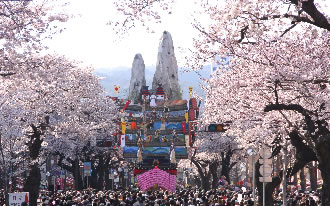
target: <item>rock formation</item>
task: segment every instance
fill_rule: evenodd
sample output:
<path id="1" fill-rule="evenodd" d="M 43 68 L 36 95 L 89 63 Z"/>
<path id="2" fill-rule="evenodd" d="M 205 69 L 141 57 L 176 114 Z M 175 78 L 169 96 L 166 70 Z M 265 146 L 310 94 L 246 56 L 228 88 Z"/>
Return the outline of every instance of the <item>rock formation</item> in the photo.
<path id="1" fill-rule="evenodd" d="M 155 90 L 161 85 L 163 88 L 169 100 L 178 100 L 182 99 L 182 96 L 178 80 L 178 70 L 177 61 L 174 52 L 174 48 L 172 38 L 170 33 L 164 30 L 162 37 L 160 41 L 158 52 L 156 68 L 156 71 L 154 75 L 152 85 L 152 89 Z"/>
<path id="2" fill-rule="evenodd" d="M 144 61 L 141 54 L 136 54 L 134 58 L 133 65 L 132 63 L 131 77 L 129 89 L 129 96 L 128 98 L 135 103 L 139 102 L 141 99 L 140 91 L 141 91 L 142 86 L 146 86 L 145 71 L 145 66 Z"/>

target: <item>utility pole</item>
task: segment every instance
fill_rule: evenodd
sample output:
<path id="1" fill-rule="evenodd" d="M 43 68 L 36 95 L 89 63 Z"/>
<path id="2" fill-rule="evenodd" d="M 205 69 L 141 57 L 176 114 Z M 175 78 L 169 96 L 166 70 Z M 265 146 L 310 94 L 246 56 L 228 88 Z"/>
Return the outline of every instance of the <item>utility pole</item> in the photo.
<path id="1" fill-rule="evenodd" d="M 249 159 L 249 172 L 251 178 L 251 171 L 252 173 L 252 191 L 254 206 L 256 205 L 255 192 L 255 164 L 256 154 L 254 148 L 249 148 L 247 151 L 249 156 L 251 156 L 248 158 L 251 158 L 251 162 Z"/>
<path id="2" fill-rule="evenodd" d="M 271 152 L 267 147 L 267 150 L 266 151 L 265 144 L 263 144 L 262 147 L 261 155 L 262 159 L 259 159 L 259 163 L 263 165 L 262 166 L 259 170 L 260 174 L 261 172 L 262 177 L 259 177 L 259 181 L 262 182 L 263 182 L 263 206 L 266 206 L 265 201 L 266 203 L 265 194 L 265 190 L 266 182 L 272 182 L 272 175 L 271 177 L 272 169 L 272 159 L 268 159 L 271 158 Z"/>
<path id="3" fill-rule="evenodd" d="M 3 173 L 4 177 L 5 185 L 5 192 L 6 204 L 9 205 L 8 194 L 8 187 L 7 170 L 6 163 L 4 157 L 3 149 L 2 144 L 2 136 L 0 132 L 0 150 L 2 158 L 2 162 L 4 169 L 5 172 Z"/>
<path id="4" fill-rule="evenodd" d="M 252 167 L 253 173 L 253 179 L 252 177 L 253 181 L 253 202 L 254 206 L 256 205 L 255 192 L 255 154 L 252 148 L 252 165 L 253 169 Z"/>
<path id="5" fill-rule="evenodd" d="M 287 154 L 288 156 L 287 144 L 287 140 L 283 149 L 284 153 L 284 166 L 282 167 L 284 167 L 283 171 L 284 169 L 283 176 L 283 206 L 287 206 L 287 179 L 286 175 L 287 171 L 288 161 Z"/>
<path id="6" fill-rule="evenodd" d="M 263 206 L 265 206 L 265 162 L 264 163 L 263 166 Z M 264 160 L 265 161 L 265 154 L 264 145 L 263 143 L 262 150 L 263 154 L 263 158 Z"/>
<path id="7" fill-rule="evenodd" d="M 144 137 L 145 139 L 147 135 L 146 120 L 146 97 L 147 96 L 143 95 L 143 131 Z"/>

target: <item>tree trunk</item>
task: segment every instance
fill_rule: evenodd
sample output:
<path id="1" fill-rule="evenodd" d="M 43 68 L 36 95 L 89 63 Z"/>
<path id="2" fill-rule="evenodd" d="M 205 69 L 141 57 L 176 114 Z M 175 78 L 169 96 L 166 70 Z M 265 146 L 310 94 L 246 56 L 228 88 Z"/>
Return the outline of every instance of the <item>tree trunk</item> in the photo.
<path id="1" fill-rule="evenodd" d="M 73 160 L 69 158 L 67 158 L 67 161 L 71 163 L 71 166 L 66 165 L 63 163 L 63 159 L 65 158 L 63 154 L 58 154 L 60 157 L 58 164 L 59 166 L 67 171 L 71 172 L 74 178 L 75 185 L 75 189 L 78 190 L 79 190 L 83 189 L 83 185 L 82 178 L 80 171 L 79 159 L 77 158 Z"/>
<path id="2" fill-rule="evenodd" d="M 279 174 L 281 170 L 281 165 L 283 165 L 282 156 L 283 155 L 279 154 L 276 156 L 275 169 L 276 175 L 274 174 L 275 176 L 279 176 Z M 279 185 L 276 187 L 276 191 L 279 191 L 280 187 L 280 185 Z"/>
<path id="3" fill-rule="evenodd" d="M 41 180 L 40 168 L 38 163 L 31 163 L 30 168 L 29 175 L 26 180 L 24 186 L 24 191 L 29 192 L 30 199 L 29 201 L 29 205 L 33 206 L 37 206 L 37 201 L 39 193 L 40 186 Z M 43 141 L 41 138 L 42 132 L 35 125 L 31 125 L 32 130 L 33 130 L 31 135 L 29 135 L 30 140 L 26 143 L 29 149 L 29 155 L 30 161 L 34 161 L 38 158 L 40 153 L 41 145 Z"/>
<path id="4" fill-rule="evenodd" d="M 310 162 L 308 166 L 310 177 L 310 186 L 312 191 L 316 191 L 317 189 L 317 168 L 315 164 L 314 166 L 312 161 L 311 164 Z"/>
<path id="5" fill-rule="evenodd" d="M 280 175 L 272 178 L 272 182 L 268 183 L 265 183 L 265 206 L 273 206 L 274 204 L 273 197 L 273 193 L 276 187 L 280 184 L 282 179 L 282 175 Z M 256 172 L 256 184 L 258 191 L 258 205 L 263 205 L 263 183 L 259 181 L 259 177 L 263 177 L 262 176 L 259 171 L 259 169 L 261 165 L 257 161 L 255 170 Z"/>
<path id="6" fill-rule="evenodd" d="M 81 190 L 83 187 L 82 177 L 80 171 L 79 159 L 77 157 L 72 163 L 72 168 L 75 184 L 75 189 L 77 190 Z"/>
<path id="7" fill-rule="evenodd" d="M 301 189 L 302 191 L 306 191 L 306 178 L 304 170 L 304 168 L 302 168 L 300 172 L 300 181 Z"/>
<path id="8" fill-rule="evenodd" d="M 297 172 L 295 175 L 294 173 L 293 181 L 294 182 L 292 182 L 295 187 L 298 183 Z"/>
<path id="9" fill-rule="evenodd" d="M 234 177 L 234 185 L 237 185 L 239 183 L 240 179 L 239 175 L 239 171 L 238 167 L 235 167 L 234 172 L 235 170 Z"/>
<path id="10" fill-rule="evenodd" d="M 210 173 L 207 175 L 203 175 L 199 176 L 201 177 L 201 185 L 202 189 L 204 189 L 206 191 L 210 189 Z"/>
<path id="11" fill-rule="evenodd" d="M 103 155 L 99 155 L 99 163 L 97 169 L 98 174 L 97 185 L 96 189 L 101 190 L 103 190 L 103 184 L 104 180 L 105 168 Z"/>
<path id="12" fill-rule="evenodd" d="M 110 190 L 111 189 L 111 185 L 112 183 L 110 178 L 109 180 L 109 175 L 107 175 L 105 179 L 105 184 L 106 182 L 105 186 L 105 190 Z"/>
<path id="13" fill-rule="evenodd" d="M 192 158 L 191 160 L 193 163 L 197 168 L 197 170 L 199 174 L 201 181 L 201 188 L 205 190 L 209 190 L 210 188 L 210 179 L 211 173 L 210 171 L 206 171 L 206 168 L 205 168 L 207 165 L 201 166 L 201 163 L 196 160 Z M 208 166 L 209 165 L 213 163 L 208 163 Z"/>
<path id="14" fill-rule="evenodd" d="M 319 138 L 319 143 L 316 148 L 317 149 L 317 153 L 319 160 L 319 169 L 320 169 L 323 181 L 322 189 L 321 194 L 321 202 L 322 206 L 329 206 L 330 204 L 330 134 L 328 133 L 329 134 L 323 136 Z"/>
<path id="15" fill-rule="evenodd" d="M 220 177 L 224 176 L 228 182 L 229 184 L 230 182 L 230 174 L 229 176 L 230 171 L 237 162 L 231 162 L 231 158 L 233 154 L 234 151 L 231 149 L 230 149 L 225 153 L 226 152 L 221 152 L 221 164 L 222 170 L 221 168 L 221 173 Z"/>
<path id="16" fill-rule="evenodd" d="M 40 169 L 38 164 L 36 163 L 30 166 L 30 171 L 29 176 L 28 176 L 24 185 L 24 191 L 29 192 L 29 198 L 30 196 L 29 204 L 32 206 L 37 206 L 37 199 L 39 194 L 39 190 L 41 179 Z"/>
<path id="17" fill-rule="evenodd" d="M 200 188 L 202 188 L 201 178 L 200 180 L 199 176 L 196 176 L 195 174 L 194 179 L 195 185 L 199 187 Z"/>
<path id="18" fill-rule="evenodd" d="M 93 167 L 93 161 L 92 164 L 92 171 L 91 176 L 87 177 L 88 179 L 88 183 L 89 187 L 94 188 L 92 189 L 97 189 L 97 185 L 98 173 L 98 168 Z M 87 179 L 86 180 L 87 182 Z"/>
<path id="19" fill-rule="evenodd" d="M 227 182 L 230 183 L 230 178 L 229 174 L 230 170 L 229 167 L 223 167 L 223 166 L 222 164 L 221 175 L 220 174 L 221 178 L 223 175 L 225 177 Z"/>
<path id="20" fill-rule="evenodd" d="M 219 179 L 217 174 L 218 162 L 213 162 L 215 163 L 210 164 L 210 171 L 212 175 L 212 189 L 217 189 L 218 187 L 218 181 Z"/>

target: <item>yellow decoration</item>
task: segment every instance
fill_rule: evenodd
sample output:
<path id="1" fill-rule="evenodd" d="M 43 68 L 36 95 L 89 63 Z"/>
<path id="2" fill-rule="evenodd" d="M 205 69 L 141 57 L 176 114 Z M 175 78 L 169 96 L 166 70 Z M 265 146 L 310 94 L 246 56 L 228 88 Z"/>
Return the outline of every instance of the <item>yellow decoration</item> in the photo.
<path id="1" fill-rule="evenodd" d="M 186 122 L 188 123 L 188 119 L 189 117 L 188 112 L 185 112 L 185 116 L 184 114 Z"/>
<path id="2" fill-rule="evenodd" d="M 126 134 L 126 122 L 122 122 L 122 134 Z"/>
<path id="3" fill-rule="evenodd" d="M 152 135 L 150 135 L 148 136 L 147 137 L 146 143 L 147 141 L 148 143 L 152 141 Z"/>
<path id="4" fill-rule="evenodd" d="M 192 98 L 192 93 L 193 87 L 190 86 L 189 89 L 190 98 Z"/>

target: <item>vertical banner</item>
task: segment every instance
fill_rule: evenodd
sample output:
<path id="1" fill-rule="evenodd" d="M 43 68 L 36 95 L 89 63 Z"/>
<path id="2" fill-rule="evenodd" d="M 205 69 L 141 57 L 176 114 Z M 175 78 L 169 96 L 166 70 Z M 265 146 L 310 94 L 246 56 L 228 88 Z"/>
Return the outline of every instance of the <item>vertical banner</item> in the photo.
<path id="1" fill-rule="evenodd" d="M 186 111 L 184 117 L 185 115 L 185 119 L 188 124 L 189 116 L 188 111 Z"/>
<path id="2" fill-rule="evenodd" d="M 186 147 L 190 147 L 190 140 L 189 135 L 185 135 L 185 139 Z"/>
<path id="3" fill-rule="evenodd" d="M 91 162 L 84 162 L 84 176 L 91 176 Z"/>
<path id="4" fill-rule="evenodd" d="M 126 134 L 126 122 L 122 122 L 122 134 Z"/>
<path id="5" fill-rule="evenodd" d="M 137 123 L 135 122 L 131 122 L 131 129 L 137 129 Z"/>
<path id="6" fill-rule="evenodd" d="M 122 135 L 121 136 L 121 144 L 120 142 L 121 146 L 121 147 L 125 147 L 125 139 L 126 135 L 124 134 Z"/>
<path id="7" fill-rule="evenodd" d="M 186 132 L 186 123 L 184 122 L 181 123 L 183 134 L 187 133 Z"/>
<path id="8" fill-rule="evenodd" d="M 193 87 L 190 86 L 189 89 L 190 98 L 192 98 L 192 93 Z"/>

